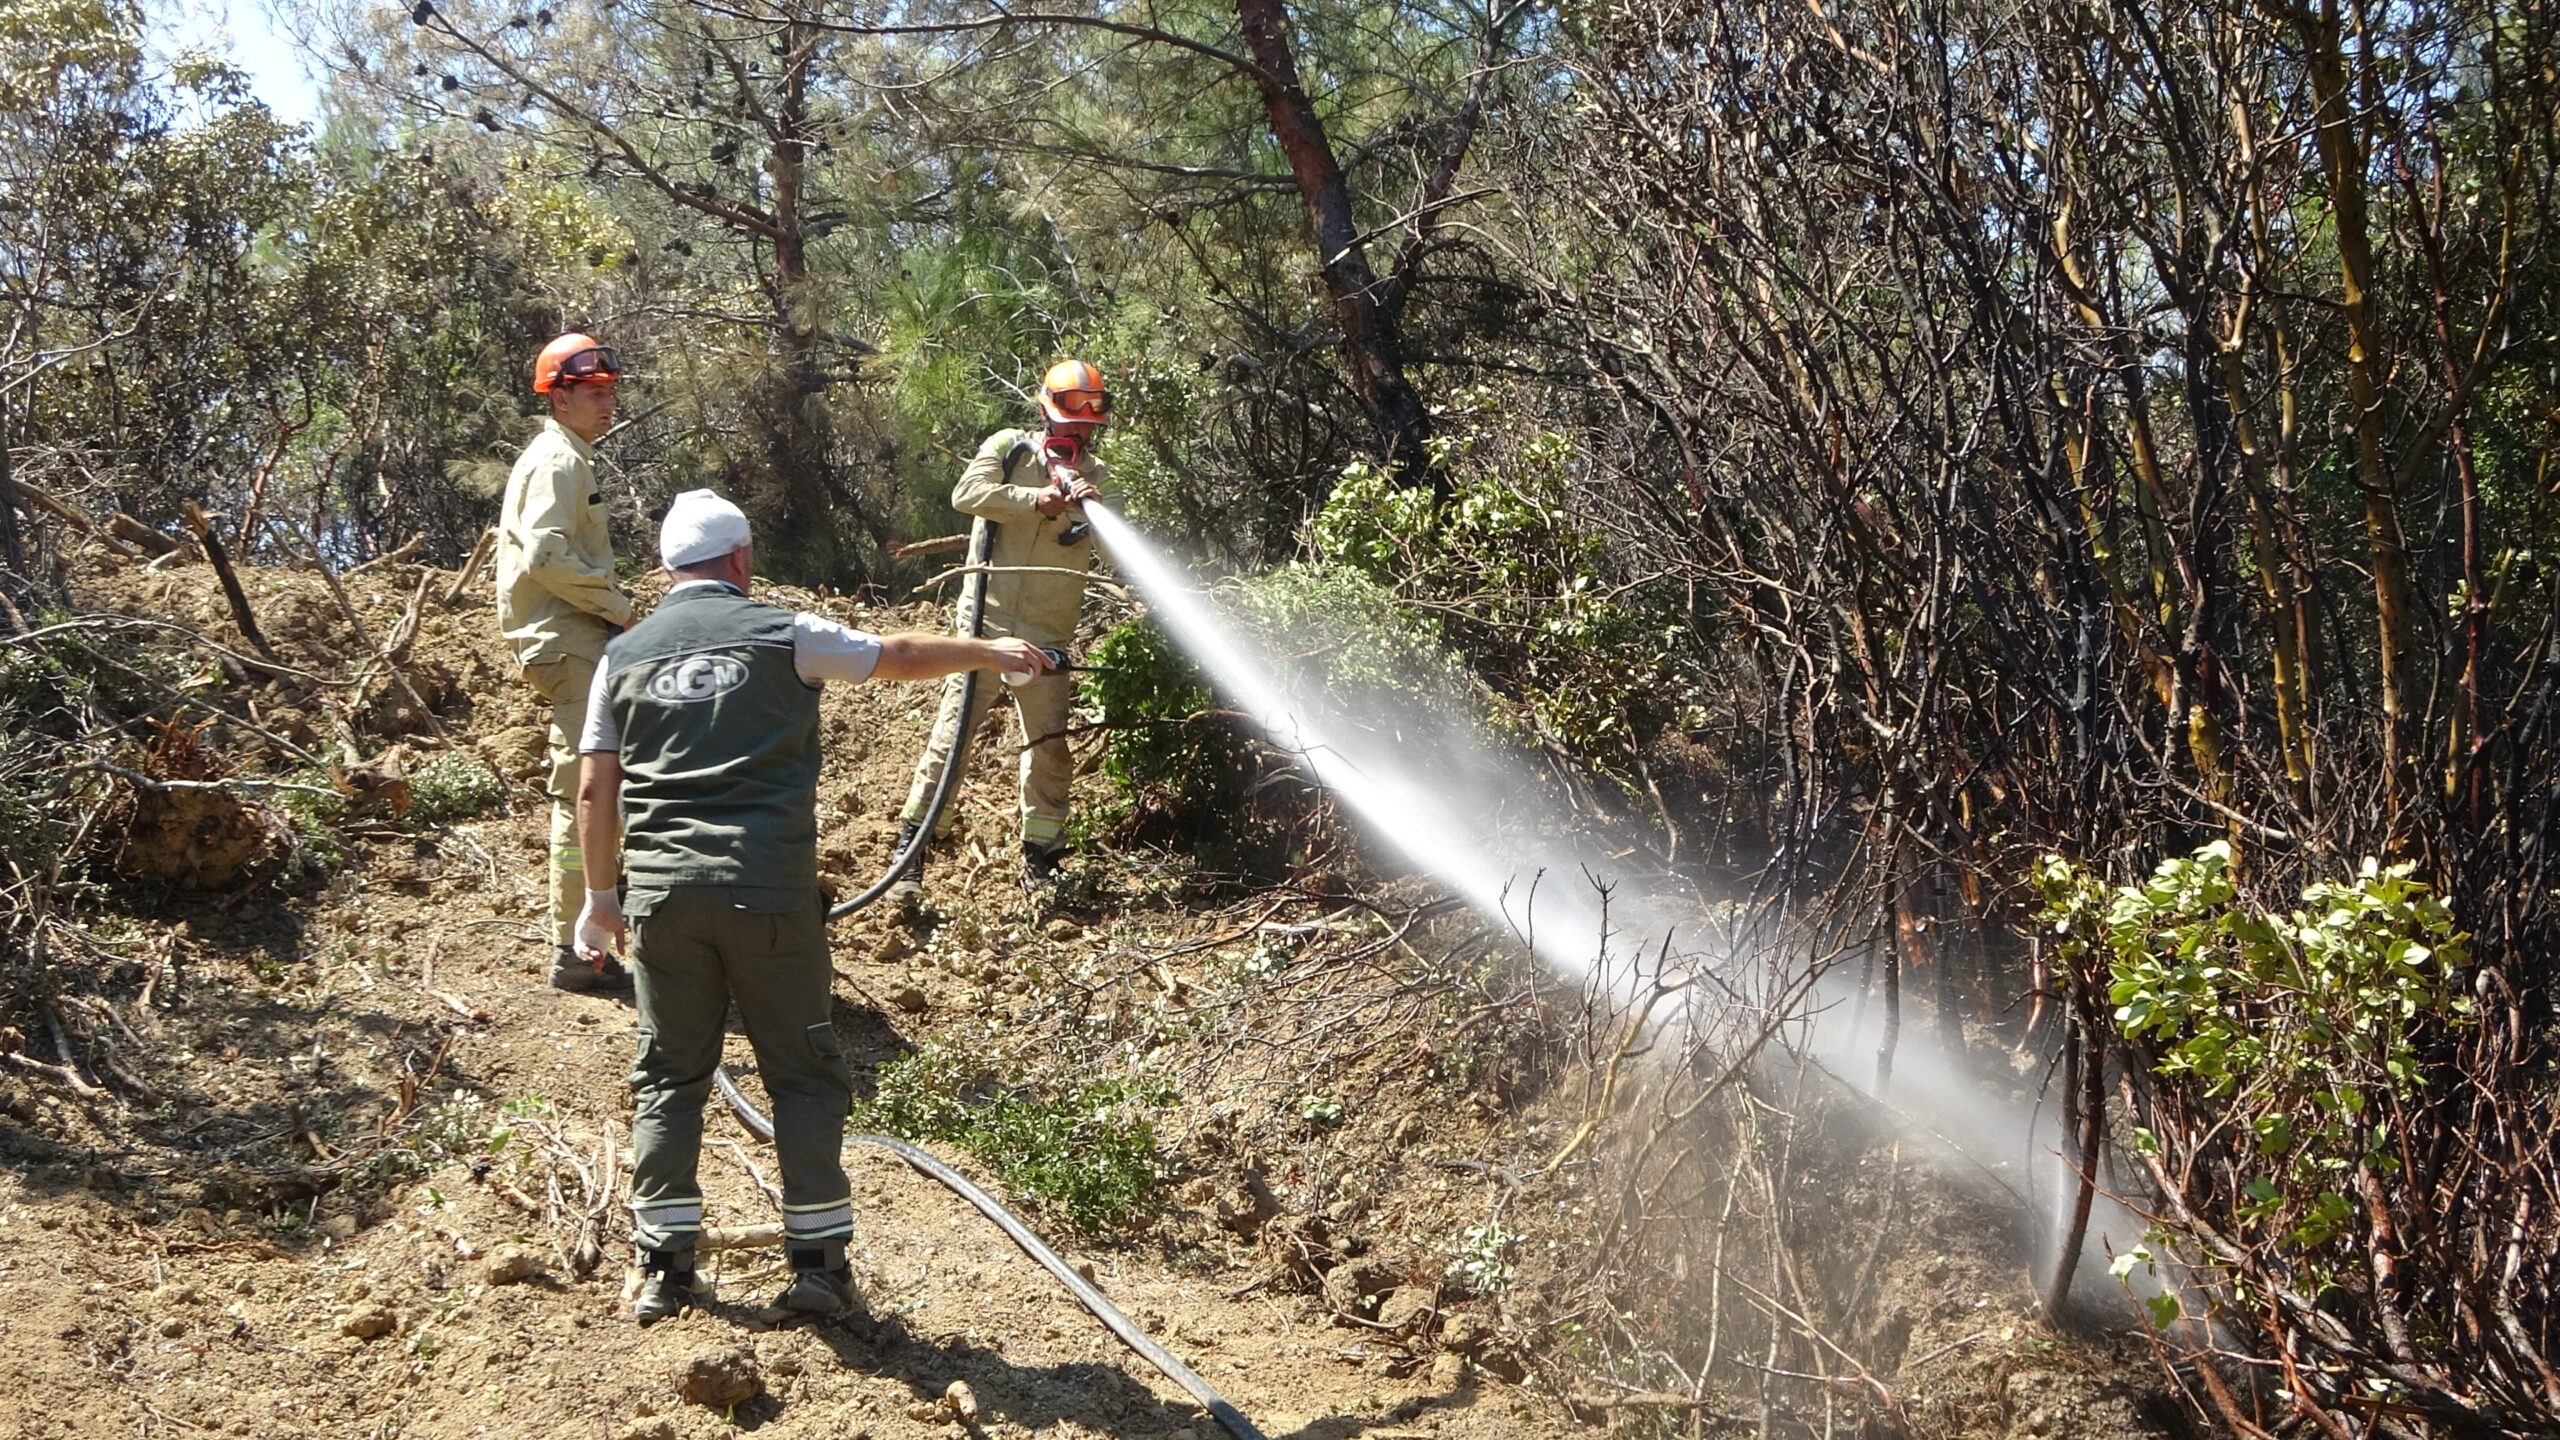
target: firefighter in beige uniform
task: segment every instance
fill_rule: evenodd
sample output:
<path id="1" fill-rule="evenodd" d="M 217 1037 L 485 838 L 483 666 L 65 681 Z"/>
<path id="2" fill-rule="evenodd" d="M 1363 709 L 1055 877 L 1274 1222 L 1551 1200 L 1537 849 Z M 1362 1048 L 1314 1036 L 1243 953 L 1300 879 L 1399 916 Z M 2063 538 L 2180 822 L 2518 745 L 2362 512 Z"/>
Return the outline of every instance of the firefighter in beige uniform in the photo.
<path id="1" fill-rule="evenodd" d="M 591 963 L 575 954 L 573 928 L 587 886 L 575 830 L 577 748 L 592 680 L 609 637 L 631 622 L 633 606 L 616 580 L 604 502 L 595 477 L 592 446 L 611 423 L 620 366 L 613 352 L 585 334 L 570 333 L 548 343 L 534 364 L 533 389 L 549 399 L 551 414 L 515 464 L 505 490 L 495 557 L 499 622 L 527 681 L 549 702 L 549 909 L 553 947 L 549 984 L 568 991 L 627 987 L 629 975 L 618 962 Z"/>
<path id="2" fill-rule="evenodd" d="M 985 441 L 953 490 L 952 505 L 993 529 L 984 611 L 986 635 L 1019 638 L 1047 648 L 1072 644 L 1095 546 L 1079 509 L 1085 500 L 1099 497 L 1106 471 L 1089 449 L 1108 418 L 1108 396 L 1098 370 L 1072 359 L 1047 370 L 1039 397 L 1045 431 L 1001 430 Z M 1050 672 L 1011 687 L 1021 754 L 1019 804 L 1024 886 L 1037 893 L 1051 881 L 1063 847 L 1073 770 L 1066 738 L 1075 683 L 1068 673 Z M 995 696 L 995 687 L 981 684 L 965 717 L 960 712 L 961 685 L 948 684 L 930 739 L 914 773 L 897 844 L 902 853 L 916 835 L 957 737 L 975 730 Z M 923 846 L 915 847 L 916 859 L 887 897 L 907 909 L 922 899 Z M 953 820 L 948 809 L 933 839 L 946 835 Z"/>

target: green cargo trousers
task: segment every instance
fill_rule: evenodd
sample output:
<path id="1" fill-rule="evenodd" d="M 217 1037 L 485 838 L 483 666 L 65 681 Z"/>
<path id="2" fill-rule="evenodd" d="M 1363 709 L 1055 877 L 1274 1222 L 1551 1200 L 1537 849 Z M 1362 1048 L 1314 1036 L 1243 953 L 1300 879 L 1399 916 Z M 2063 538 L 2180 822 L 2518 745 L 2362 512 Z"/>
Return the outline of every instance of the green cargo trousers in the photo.
<path id="1" fill-rule="evenodd" d="M 726 1013 L 734 998 L 770 1100 L 783 1190 L 785 1245 L 791 1252 L 822 1251 L 814 1268 L 839 1268 L 852 1224 L 849 1182 L 840 1157 L 852 1088 L 831 1019 L 831 962 L 819 892 L 746 886 L 684 885 L 662 890 L 634 890 L 627 901 L 639 1019 L 638 1053 L 629 1079 L 635 1094 L 631 1200 L 639 1249 L 679 1253 L 693 1248 L 704 1220 L 697 1170 L 706 1102 L 721 1055 Z"/>

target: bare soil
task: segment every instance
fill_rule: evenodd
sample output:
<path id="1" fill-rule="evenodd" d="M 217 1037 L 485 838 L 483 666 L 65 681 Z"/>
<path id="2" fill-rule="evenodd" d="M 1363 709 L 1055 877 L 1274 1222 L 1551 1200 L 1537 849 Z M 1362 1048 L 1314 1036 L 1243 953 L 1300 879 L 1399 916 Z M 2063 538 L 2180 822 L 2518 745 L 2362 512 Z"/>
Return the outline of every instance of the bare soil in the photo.
<path id="1" fill-rule="evenodd" d="M 359 812 L 339 824 L 349 853 L 325 878 L 285 879 L 286 857 L 130 866 L 83 918 L 89 953 L 54 957 L 88 978 L 57 993 L 96 1021 L 89 1094 L 25 1065 L 0 1070 L 0 1343 L 18 1377 L 0 1401 L 6 1435 L 587 1437 L 1084 1435 L 1209 1440 L 1216 1422 L 1108 1334 L 994 1228 L 937 1184 L 873 1150 L 852 1153 L 866 1315 L 847 1323 L 769 1329 L 753 1313 L 784 1277 L 770 1248 L 724 1252 L 713 1306 L 642 1331 L 624 1310 L 630 1003 L 545 989 L 539 711 L 510 673 L 483 594 L 443 609 L 444 576 L 399 569 L 348 583 L 375 646 L 425 593 L 402 669 L 430 715 L 391 686 L 330 684 L 364 648 L 316 576 L 271 570 L 243 576 L 291 676 L 268 677 L 174 639 L 151 671 L 239 716 L 206 728 L 201 744 L 241 774 L 288 775 L 350 733 L 370 752 L 467 750 L 506 775 L 511 810 L 437 828 Z M 957 847 L 934 860 L 941 925 L 923 933 L 868 914 L 836 927 L 836 1021 L 860 1085 L 921 1044 L 953 1047 L 1022 1084 L 1114 1070 L 1173 1082 L 1158 1128 L 1166 1177 L 1156 1214 L 1096 1237 L 1027 1211 L 1126 1310 L 1275 1438 L 1691 1433 L 1690 1413 L 1579 1370 L 1597 1317 L 1576 1285 L 1606 1199 L 1585 1167 L 1541 1168 L 1582 1118 L 1582 1090 L 1558 1077 L 1553 994 L 1499 966 L 1452 967 L 1337 894 L 1207 892 L 1156 857 L 1084 856 L 1081 910 L 1036 916 L 1012 890 L 1011 758 L 1001 741 L 977 749 Z M 1844 1432 L 2117 1437 L 2157 1433 L 2140 1356 L 2123 1343 L 2050 1333 L 2036 1317 L 2015 1220 L 1887 1136 L 1844 1140 L 1828 1179 L 1841 1193 L 1838 1233 L 1809 1239 L 1864 1264 L 1861 1334 L 1837 1336 L 1892 1401 L 1844 1393 L 1831 1417 Z M 884 861 L 935 686 L 830 687 L 821 861 L 841 888 L 863 885 Z M 243 652 L 209 570 L 100 563 L 78 608 L 175 621 Z M 714 1104 L 702 1173 L 715 1224 L 771 1221 L 771 1155 Z M 1454 1284 L 1454 1245 L 1489 1221 L 1511 1233 L 1508 1284 Z M 858 625 L 932 626 L 939 615 L 783 594 Z M 95 642 L 139 651 L 147 637 L 98 631 Z"/>

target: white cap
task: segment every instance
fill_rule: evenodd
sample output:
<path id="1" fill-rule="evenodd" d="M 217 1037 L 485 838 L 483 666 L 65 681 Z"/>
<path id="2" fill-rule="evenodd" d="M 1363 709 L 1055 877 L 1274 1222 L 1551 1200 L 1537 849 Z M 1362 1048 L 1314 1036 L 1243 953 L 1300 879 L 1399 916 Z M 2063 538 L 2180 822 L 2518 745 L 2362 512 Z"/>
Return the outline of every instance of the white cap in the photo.
<path id="1" fill-rule="evenodd" d="M 742 510 L 710 489 L 695 489 L 678 494 L 671 503 L 662 524 L 659 547 L 662 564 L 669 569 L 678 569 L 723 557 L 750 542 L 750 527 Z"/>

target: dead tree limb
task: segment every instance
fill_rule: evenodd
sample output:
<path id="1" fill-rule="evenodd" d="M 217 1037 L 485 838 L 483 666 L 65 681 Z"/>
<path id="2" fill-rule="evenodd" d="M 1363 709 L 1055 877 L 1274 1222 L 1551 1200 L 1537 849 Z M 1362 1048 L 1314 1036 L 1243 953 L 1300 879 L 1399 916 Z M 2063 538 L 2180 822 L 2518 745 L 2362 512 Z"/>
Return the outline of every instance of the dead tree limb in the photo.
<path id="1" fill-rule="evenodd" d="M 451 585 L 442 596 L 442 603 L 448 608 L 459 604 L 493 554 L 498 531 L 493 527 L 483 531 L 462 568 Z"/>
<path id="2" fill-rule="evenodd" d="M 178 542 L 136 518 L 123 512 L 115 512 L 109 517 L 108 528 L 112 534 L 156 558 L 175 553 L 179 548 Z"/>
<path id="3" fill-rule="evenodd" d="M 279 657 L 263 635 L 226 550 L 199 504 L 190 499 L 183 508 L 186 522 L 202 547 L 220 582 L 237 626 L 246 640 L 263 657 L 270 661 L 279 661 Z"/>

